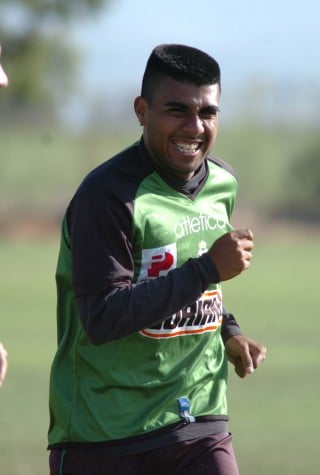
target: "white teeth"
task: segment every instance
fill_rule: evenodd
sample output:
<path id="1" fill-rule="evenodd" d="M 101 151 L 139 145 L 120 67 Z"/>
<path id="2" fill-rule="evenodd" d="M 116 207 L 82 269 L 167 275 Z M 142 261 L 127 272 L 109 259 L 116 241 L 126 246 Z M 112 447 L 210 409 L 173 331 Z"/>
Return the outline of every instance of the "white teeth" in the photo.
<path id="1" fill-rule="evenodd" d="M 180 151 L 184 153 L 194 153 L 197 149 L 199 145 L 198 143 L 192 143 L 176 142 L 175 145 L 179 150 Z"/>

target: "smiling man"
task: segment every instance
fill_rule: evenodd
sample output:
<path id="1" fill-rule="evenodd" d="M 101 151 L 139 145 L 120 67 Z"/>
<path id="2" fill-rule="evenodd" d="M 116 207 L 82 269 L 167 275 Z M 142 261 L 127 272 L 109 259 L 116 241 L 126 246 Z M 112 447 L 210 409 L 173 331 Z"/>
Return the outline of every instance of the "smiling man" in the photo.
<path id="1" fill-rule="evenodd" d="M 137 98 L 135 102 L 136 113 L 144 130 L 143 136 L 145 144 L 152 157 L 159 166 L 165 167 L 175 175 L 185 180 L 189 180 L 199 168 L 214 144 L 218 130 L 218 118 L 220 91 L 219 84 L 199 86 L 191 83 L 183 83 L 166 76 L 159 75 L 159 85 L 151 100 L 146 100 L 147 95 L 142 92 L 142 96 Z"/>
<path id="2" fill-rule="evenodd" d="M 206 53 L 188 46 L 171 44 L 156 46 L 148 60 L 142 83 L 141 95 L 134 100 L 134 109 L 143 131 L 140 141 L 99 166 L 86 177 L 70 202 L 63 221 L 61 243 L 56 276 L 58 296 L 58 348 L 52 366 L 50 386 L 50 416 L 49 442 L 51 475 L 65 473 L 77 475 L 103 474 L 162 475 L 184 474 L 237 475 L 238 470 L 228 426 L 226 395 L 228 358 L 241 378 L 252 373 L 265 358 L 266 348 L 243 335 L 234 317 L 224 309 L 221 282 L 237 276 L 250 267 L 254 236 L 249 229 L 233 230 L 230 222 L 238 184 L 230 166 L 210 154 L 218 132 L 220 88 L 220 71 L 218 63 Z"/>

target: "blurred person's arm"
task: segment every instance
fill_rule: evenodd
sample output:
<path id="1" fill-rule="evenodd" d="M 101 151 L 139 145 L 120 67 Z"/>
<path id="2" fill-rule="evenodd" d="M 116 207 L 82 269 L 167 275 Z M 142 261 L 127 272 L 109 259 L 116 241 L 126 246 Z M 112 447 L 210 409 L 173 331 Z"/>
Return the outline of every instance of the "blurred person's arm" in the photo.
<path id="1" fill-rule="evenodd" d="M 6 375 L 8 365 L 7 356 L 7 352 L 1 342 L 0 343 L 0 386 L 1 386 L 3 382 Z"/>
<path id="2" fill-rule="evenodd" d="M 0 88 L 4 88 L 8 86 L 8 78 L 0 62 Z M 0 57 L 1 55 L 1 44 L 0 46 Z"/>

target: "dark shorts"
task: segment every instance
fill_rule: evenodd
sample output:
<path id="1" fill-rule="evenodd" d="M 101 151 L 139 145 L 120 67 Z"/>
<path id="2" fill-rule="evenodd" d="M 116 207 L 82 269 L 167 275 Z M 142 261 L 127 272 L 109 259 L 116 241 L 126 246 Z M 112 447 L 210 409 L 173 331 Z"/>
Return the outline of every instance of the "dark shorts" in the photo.
<path id="1" fill-rule="evenodd" d="M 237 464 L 232 445 L 232 437 L 230 433 L 220 433 L 198 439 L 181 442 L 147 452 L 134 455 L 117 456 L 117 457 L 104 456 L 101 450 L 97 451 L 93 448 L 84 450 L 78 448 L 56 449 L 51 451 L 49 460 L 50 466 L 50 475 L 111 475 L 115 474 L 130 475 L 239 475 Z"/>

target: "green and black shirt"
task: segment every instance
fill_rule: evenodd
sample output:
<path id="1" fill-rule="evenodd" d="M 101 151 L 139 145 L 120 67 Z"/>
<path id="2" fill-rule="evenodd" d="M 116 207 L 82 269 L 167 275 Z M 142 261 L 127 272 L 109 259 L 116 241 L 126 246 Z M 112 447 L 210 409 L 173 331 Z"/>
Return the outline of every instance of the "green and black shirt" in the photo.
<path id="1" fill-rule="evenodd" d="M 223 340 L 241 332 L 233 316 L 224 311 L 218 272 L 206 252 L 215 240 L 231 230 L 230 219 L 236 195 L 237 183 L 231 168 L 215 157 L 208 157 L 192 179 L 186 182 L 165 173 L 155 165 L 141 141 L 94 169 L 85 179 L 72 199 L 63 221 L 61 243 L 56 275 L 58 299 L 57 305 L 58 347 L 51 371 L 49 448 L 81 444 L 97 444 L 119 453 L 141 452 L 157 446 L 225 430 L 227 418 L 226 390 L 227 378 L 227 363 Z M 180 398 L 190 403 L 186 418 L 179 403 Z"/>

